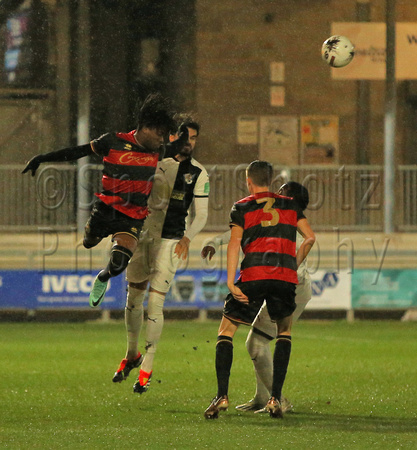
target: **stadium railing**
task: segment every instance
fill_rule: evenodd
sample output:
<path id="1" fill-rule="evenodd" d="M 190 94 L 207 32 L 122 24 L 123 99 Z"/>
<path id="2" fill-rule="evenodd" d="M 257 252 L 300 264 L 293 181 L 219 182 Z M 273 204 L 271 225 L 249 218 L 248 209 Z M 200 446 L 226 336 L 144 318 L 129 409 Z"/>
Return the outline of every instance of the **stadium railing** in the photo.
<path id="1" fill-rule="evenodd" d="M 316 231 L 332 231 L 335 227 L 347 231 L 383 231 L 384 197 L 384 171 L 382 166 L 372 165 L 321 166 L 317 165 L 286 167 L 276 165 L 273 189 L 277 190 L 282 183 L 291 180 L 298 181 L 307 187 L 310 193 L 310 204 L 305 214 Z M 38 231 L 39 227 L 52 227 L 58 231 L 71 231 L 76 227 L 77 203 L 77 166 L 64 164 L 42 165 L 33 179 L 30 175 L 21 176 L 22 166 L 14 165 L 0 165 L 0 227 L 1 231 L 22 232 Z M 209 203 L 209 216 L 205 231 L 223 230 L 228 222 L 230 209 L 234 201 L 247 195 L 245 180 L 246 163 L 237 166 L 229 165 L 214 165 L 206 166 L 210 176 L 211 188 Z M 394 197 L 395 211 L 394 223 L 396 231 L 417 232 L 417 166 L 397 166 Z M 95 192 L 99 190 L 101 165 L 88 165 L 89 177 L 83 177 L 82 188 L 88 191 L 92 204 Z"/>

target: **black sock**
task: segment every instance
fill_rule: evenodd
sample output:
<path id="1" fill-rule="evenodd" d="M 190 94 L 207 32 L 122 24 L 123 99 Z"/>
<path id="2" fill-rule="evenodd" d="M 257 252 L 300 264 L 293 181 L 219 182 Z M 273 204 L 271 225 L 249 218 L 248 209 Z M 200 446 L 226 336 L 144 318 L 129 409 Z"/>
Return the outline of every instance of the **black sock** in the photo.
<path id="1" fill-rule="evenodd" d="M 273 382 L 272 391 L 271 395 L 280 401 L 282 389 L 285 379 L 290 358 L 291 350 L 291 336 L 279 335 L 276 342 L 273 360 Z"/>
<path id="2" fill-rule="evenodd" d="M 226 336 L 218 336 L 217 340 L 216 351 L 216 362 L 215 362 L 218 386 L 217 396 L 220 397 L 228 394 L 228 389 L 230 373 L 231 368 L 233 359 L 233 338 Z"/>
<path id="3" fill-rule="evenodd" d="M 122 273 L 126 268 L 130 259 L 132 256 L 132 252 L 128 249 L 124 247 L 117 245 L 113 245 L 112 249 L 109 263 L 107 267 L 98 274 L 98 279 L 103 282 L 108 281 L 112 277 L 116 276 Z"/>

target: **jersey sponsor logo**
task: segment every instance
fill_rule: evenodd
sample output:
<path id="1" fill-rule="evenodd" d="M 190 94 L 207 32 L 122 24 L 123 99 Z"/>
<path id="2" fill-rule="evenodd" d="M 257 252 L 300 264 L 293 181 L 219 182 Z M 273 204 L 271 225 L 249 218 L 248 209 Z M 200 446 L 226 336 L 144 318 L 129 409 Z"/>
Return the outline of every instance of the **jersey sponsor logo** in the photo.
<path id="1" fill-rule="evenodd" d="M 205 194 L 209 194 L 210 190 L 210 186 L 209 182 L 206 182 L 204 186 L 204 192 Z"/>
<path id="2" fill-rule="evenodd" d="M 127 142 L 124 146 L 124 150 L 128 150 L 128 151 L 132 150 L 132 145 L 128 143 Z"/>
<path id="3" fill-rule="evenodd" d="M 137 163 L 138 165 L 142 165 L 153 164 L 155 161 L 155 156 L 144 156 L 135 154 L 135 152 L 127 152 L 120 156 L 119 161 L 122 164 L 132 164 Z"/>
<path id="4" fill-rule="evenodd" d="M 182 201 L 184 199 L 185 195 L 185 193 L 184 192 L 176 191 L 172 191 L 171 198 L 171 199 L 178 200 Z"/>
<path id="5" fill-rule="evenodd" d="M 188 174 L 184 174 L 184 180 L 186 184 L 191 184 L 193 182 L 194 176 L 193 174 L 187 173 Z"/>
<path id="6" fill-rule="evenodd" d="M 80 293 L 84 293 L 88 294 L 91 290 L 94 282 L 95 276 L 91 275 L 61 275 L 63 276 L 55 275 L 44 275 L 42 278 L 42 293 L 74 293 L 72 294 Z"/>

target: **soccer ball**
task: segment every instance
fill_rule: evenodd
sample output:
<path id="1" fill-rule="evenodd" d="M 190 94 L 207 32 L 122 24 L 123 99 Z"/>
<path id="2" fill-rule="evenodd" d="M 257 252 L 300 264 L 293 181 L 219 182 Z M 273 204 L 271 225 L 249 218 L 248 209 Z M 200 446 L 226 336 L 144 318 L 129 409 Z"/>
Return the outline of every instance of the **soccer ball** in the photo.
<path id="1" fill-rule="evenodd" d="M 355 53 L 354 47 L 350 40 L 346 36 L 334 35 L 327 39 L 323 44 L 321 50 L 322 58 L 326 63 L 332 67 L 339 68 L 343 67 L 349 64 L 353 58 Z"/>

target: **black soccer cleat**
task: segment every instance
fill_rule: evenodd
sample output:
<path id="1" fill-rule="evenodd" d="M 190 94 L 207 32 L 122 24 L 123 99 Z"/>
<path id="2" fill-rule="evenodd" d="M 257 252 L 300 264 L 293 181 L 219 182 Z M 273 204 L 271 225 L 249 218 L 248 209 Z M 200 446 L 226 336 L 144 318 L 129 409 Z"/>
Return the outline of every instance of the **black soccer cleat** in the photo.
<path id="1" fill-rule="evenodd" d="M 149 387 L 151 380 L 152 375 L 152 371 L 148 373 L 144 371 L 141 369 L 139 373 L 139 374 L 138 378 L 133 387 L 133 392 L 136 393 L 142 394 L 146 392 L 149 388 Z"/>
<path id="2" fill-rule="evenodd" d="M 118 369 L 115 373 L 112 380 L 114 382 L 121 382 L 126 379 L 134 368 L 138 368 L 141 364 L 143 360 L 143 355 L 139 352 L 137 356 L 134 360 L 123 359 L 120 364 Z"/>

